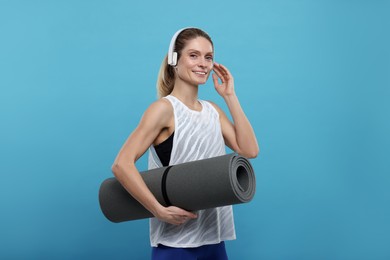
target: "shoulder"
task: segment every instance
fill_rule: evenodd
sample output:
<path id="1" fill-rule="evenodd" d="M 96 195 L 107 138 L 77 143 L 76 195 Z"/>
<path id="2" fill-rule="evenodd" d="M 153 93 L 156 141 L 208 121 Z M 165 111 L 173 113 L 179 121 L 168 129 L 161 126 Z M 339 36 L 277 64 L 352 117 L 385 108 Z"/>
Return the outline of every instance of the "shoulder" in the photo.
<path id="1" fill-rule="evenodd" d="M 164 98 L 160 98 L 160 99 L 152 103 L 146 110 L 143 116 L 142 120 L 145 121 L 153 121 L 156 123 L 165 125 L 166 124 L 171 120 L 173 113 L 173 108 L 171 104 L 168 100 Z"/>
<path id="2" fill-rule="evenodd" d="M 210 104 L 212 108 L 214 108 L 219 115 L 223 114 L 223 111 L 222 110 L 218 105 L 211 101 L 207 100 L 206 102 Z"/>
<path id="3" fill-rule="evenodd" d="M 173 108 L 170 102 L 170 101 L 165 98 L 160 98 L 160 99 L 154 102 L 148 107 L 147 111 L 149 110 L 155 113 L 161 114 L 162 113 L 172 112 L 173 110 Z"/>
<path id="4" fill-rule="evenodd" d="M 223 123 L 228 122 L 229 120 L 227 115 L 226 114 L 218 105 L 211 101 L 207 101 L 216 112 L 217 113 L 219 118 L 222 124 Z"/>

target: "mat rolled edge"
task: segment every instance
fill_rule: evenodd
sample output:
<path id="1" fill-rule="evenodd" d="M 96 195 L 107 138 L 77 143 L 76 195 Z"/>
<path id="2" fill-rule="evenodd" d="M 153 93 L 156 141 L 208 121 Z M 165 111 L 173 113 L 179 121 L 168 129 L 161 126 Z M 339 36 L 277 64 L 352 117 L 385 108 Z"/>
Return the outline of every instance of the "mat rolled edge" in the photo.
<path id="1" fill-rule="evenodd" d="M 252 200 L 255 194 L 256 188 L 256 180 L 253 168 L 249 160 L 244 157 L 237 155 L 231 157 L 231 168 L 234 174 L 230 174 L 232 187 L 233 190 L 238 199 L 243 203 L 246 203 Z"/>

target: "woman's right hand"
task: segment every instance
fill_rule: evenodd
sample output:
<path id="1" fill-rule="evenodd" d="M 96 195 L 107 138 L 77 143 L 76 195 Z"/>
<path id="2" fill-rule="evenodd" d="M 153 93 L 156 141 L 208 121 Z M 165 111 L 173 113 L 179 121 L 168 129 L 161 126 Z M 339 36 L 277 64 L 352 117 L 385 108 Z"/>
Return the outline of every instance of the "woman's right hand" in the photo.
<path id="1" fill-rule="evenodd" d="M 188 220 L 197 218 L 197 215 L 191 212 L 189 212 L 185 210 L 175 206 L 171 206 L 167 207 L 161 207 L 157 214 L 156 213 L 155 217 L 162 221 L 175 225 L 179 225 L 183 224 Z"/>

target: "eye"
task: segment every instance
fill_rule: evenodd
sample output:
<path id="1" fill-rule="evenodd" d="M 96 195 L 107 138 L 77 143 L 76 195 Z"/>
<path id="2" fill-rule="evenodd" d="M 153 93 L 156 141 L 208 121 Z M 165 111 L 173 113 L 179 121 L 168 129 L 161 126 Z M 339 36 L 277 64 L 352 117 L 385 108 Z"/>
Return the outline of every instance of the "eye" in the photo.
<path id="1" fill-rule="evenodd" d="M 189 54 L 190 58 L 194 59 L 198 57 L 197 56 L 196 54 L 190 54 L 190 56 Z"/>
<path id="2" fill-rule="evenodd" d="M 211 61 L 213 61 L 213 56 L 209 55 L 211 56 L 206 56 L 206 60 Z"/>

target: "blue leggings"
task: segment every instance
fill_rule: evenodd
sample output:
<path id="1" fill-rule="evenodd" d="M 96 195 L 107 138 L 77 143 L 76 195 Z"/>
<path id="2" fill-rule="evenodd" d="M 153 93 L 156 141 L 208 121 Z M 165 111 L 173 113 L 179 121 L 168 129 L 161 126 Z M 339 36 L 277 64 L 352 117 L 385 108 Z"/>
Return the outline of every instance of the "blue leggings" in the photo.
<path id="1" fill-rule="evenodd" d="M 158 247 L 152 247 L 152 260 L 195 260 L 199 259 L 206 260 L 228 260 L 227 256 L 224 242 L 220 242 L 222 243 L 210 245 L 206 245 L 194 248 L 178 248 L 170 247 L 159 244 Z"/>

